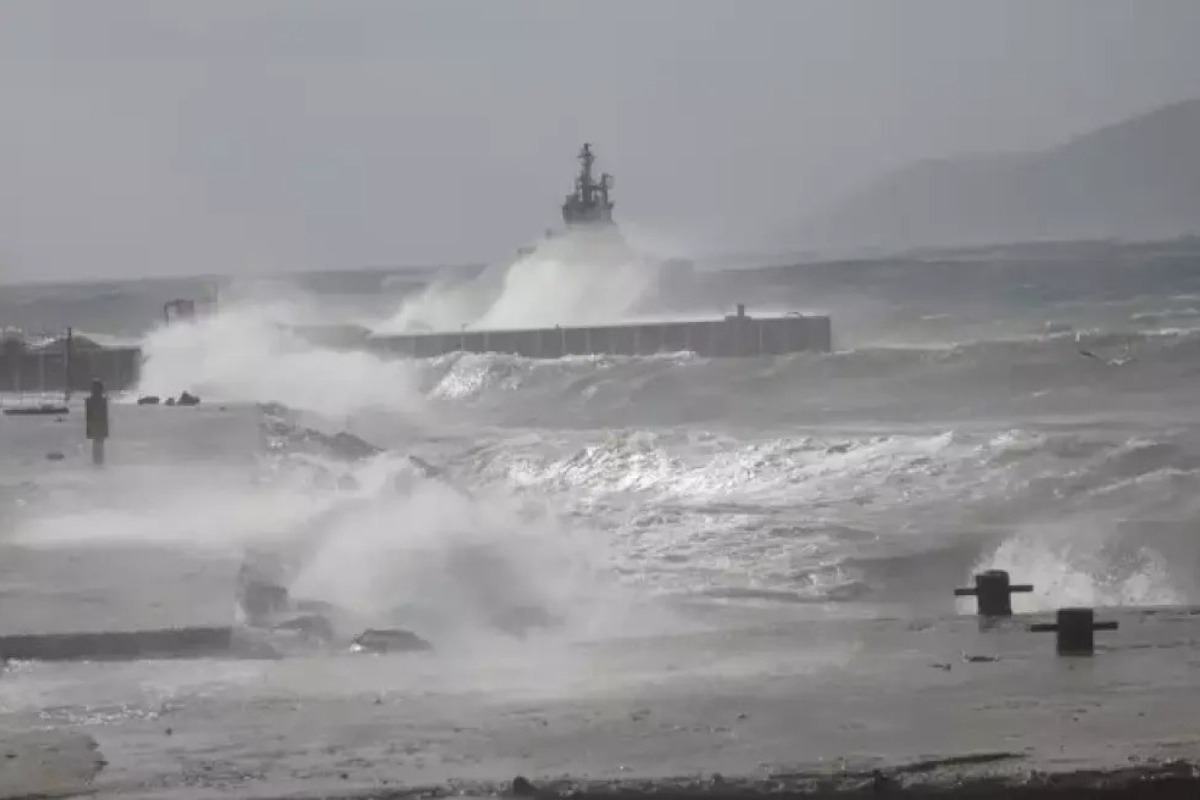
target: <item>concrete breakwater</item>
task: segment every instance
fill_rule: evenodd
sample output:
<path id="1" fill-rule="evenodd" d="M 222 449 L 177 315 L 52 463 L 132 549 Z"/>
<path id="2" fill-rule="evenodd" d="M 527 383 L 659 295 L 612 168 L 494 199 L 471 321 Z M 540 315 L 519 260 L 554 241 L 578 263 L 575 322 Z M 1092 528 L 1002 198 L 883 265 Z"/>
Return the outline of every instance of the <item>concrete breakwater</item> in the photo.
<path id="1" fill-rule="evenodd" d="M 148 658 L 185 658 L 227 654 L 233 649 L 233 629 L 228 626 L 215 626 L 141 631 L 119 631 L 31 634 L 0 636 L 0 659 L 39 660 L 114 660 Z"/>
<path id="2" fill-rule="evenodd" d="M 693 352 L 702 357 L 756 357 L 809 351 L 824 352 L 832 348 L 832 321 L 825 315 L 749 316 L 739 306 L 738 313 L 722 319 L 630 322 L 607 325 L 517 329 L 469 330 L 376 335 L 355 326 L 301 327 L 294 332 L 318 346 L 368 351 L 386 355 L 426 358 L 457 352 L 512 354 L 529 358 L 557 358 L 576 355 L 651 355 L 664 352 Z M 69 387 L 73 391 L 86 391 L 93 379 L 100 379 L 111 392 L 132 389 L 139 381 L 142 357 L 139 347 L 108 348 L 76 339 L 68 360 L 66 346 L 61 342 L 33 348 L 18 340 L 6 340 L 0 352 L 0 392 L 59 392 Z"/>
<path id="3" fill-rule="evenodd" d="M 453 352 L 507 353 L 529 358 L 558 358 L 571 355 L 652 355 L 657 353 L 691 351 L 702 357 L 753 357 L 809 351 L 825 352 L 832 348 L 831 320 L 828 316 L 791 314 L 785 316 L 749 317 L 740 306 L 737 313 L 718 320 L 635 322 L 608 325 L 498 330 L 464 330 L 455 332 L 395 334 L 370 336 L 366 344 L 371 350 L 417 357 L 431 357 Z"/>

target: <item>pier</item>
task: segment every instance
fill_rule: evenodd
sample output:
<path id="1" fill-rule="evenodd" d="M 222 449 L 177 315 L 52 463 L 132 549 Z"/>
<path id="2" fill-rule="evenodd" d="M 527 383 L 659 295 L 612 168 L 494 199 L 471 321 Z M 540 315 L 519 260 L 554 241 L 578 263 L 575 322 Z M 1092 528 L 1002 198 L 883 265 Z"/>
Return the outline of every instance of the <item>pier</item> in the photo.
<path id="1" fill-rule="evenodd" d="M 160 658 L 196 658 L 218 655 L 227 655 L 233 650 L 233 628 L 228 626 L 215 626 L 157 630 L 32 634 L 0 636 L 0 659 L 57 661 L 68 660 L 126 660 Z"/>
<path id="2" fill-rule="evenodd" d="M 701 357 L 758 357 L 803 352 L 826 352 L 832 349 L 832 320 L 824 315 L 749 316 L 739 307 L 739 313 L 721 319 L 622 323 L 606 325 L 511 329 L 469 330 L 376 335 L 356 326 L 300 328 L 296 332 L 317 346 L 365 350 L 382 355 L 430 358 L 455 352 L 511 354 L 527 358 L 549 359 L 585 355 L 643 356 L 674 352 L 692 352 Z M 8 340 L 0 351 L 0 392 L 27 392 L 46 393 L 86 391 L 93 379 L 100 379 L 109 391 L 124 391 L 135 387 L 140 376 L 142 353 L 137 347 L 111 348 L 75 345 L 68 359 L 65 348 L 54 346 L 30 347 L 21 341 Z"/>
<path id="3" fill-rule="evenodd" d="M 528 358 L 557 358 L 582 355 L 607 355 L 642 356 L 670 352 L 693 352 L 700 357 L 758 357 L 810 351 L 826 352 L 832 349 L 831 319 L 824 315 L 749 316 L 740 305 L 737 313 L 718 320 L 638 322 L 593 326 L 572 326 L 503 330 L 463 330 L 455 332 L 398 334 L 372 336 L 366 341 L 370 350 L 419 358 L 434 357 L 454 352 L 487 353 L 506 353 Z"/>

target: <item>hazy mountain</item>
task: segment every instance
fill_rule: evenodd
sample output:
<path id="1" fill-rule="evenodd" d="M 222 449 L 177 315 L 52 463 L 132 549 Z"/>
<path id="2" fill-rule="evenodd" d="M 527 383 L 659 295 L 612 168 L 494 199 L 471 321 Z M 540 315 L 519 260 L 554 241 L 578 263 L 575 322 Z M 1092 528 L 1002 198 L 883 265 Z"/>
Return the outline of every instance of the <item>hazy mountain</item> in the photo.
<path id="1" fill-rule="evenodd" d="M 1043 152 L 966 157 L 918 162 L 878 180 L 830 212 L 807 220 L 800 228 L 802 244 L 823 249 L 855 247 L 896 248 L 929 245 L 955 245 L 1043 239 L 1160 238 L 1200 231 L 1200 98 L 1168 106 L 1086 134 Z"/>

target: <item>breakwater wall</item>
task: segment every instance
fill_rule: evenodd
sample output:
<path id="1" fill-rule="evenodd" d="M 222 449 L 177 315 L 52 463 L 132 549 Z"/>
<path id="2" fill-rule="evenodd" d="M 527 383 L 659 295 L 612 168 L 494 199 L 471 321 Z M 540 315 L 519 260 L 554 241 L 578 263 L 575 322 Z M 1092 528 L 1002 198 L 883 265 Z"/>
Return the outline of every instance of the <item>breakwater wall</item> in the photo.
<path id="1" fill-rule="evenodd" d="M 832 329 L 830 317 L 824 315 L 748 316 L 739 307 L 739 313 L 715 320 L 630 323 L 596 326 L 573 326 L 504 330 L 464 330 L 456 332 L 397 334 L 371 336 L 366 344 L 372 350 L 416 357 L 431 357 L 454 352 L 507 353 L 529 358 L 558 358 L 571 355 L 652 355 L 657 353 L 691 351 L 702 357 L 752 357 L 810 351 L 823 352 L 832 349 Z"/>
<path id="2" fill-rule="evenodd" d="M 529 358 L 558 358 L 575 355 L 650 355 L 666 352 L 693 352 L 702 357 L 756 357 L 809 351 L 824 352 L 832 349 L 832 320 L 825 315 L 748 316 L 741 307 L 738 313 L 721 319 L 623 323 L 609 325 L 514 329 L 372 335 L 366 330 L 355 326 L 298 328 L 296 332 L 315 345 L 340 349 L 362 349 L 382 354 L 425 358 L 456 352 L 513 354 Z M 74 347 L 68 364 L 65 347 L 28 347 L 8 340 L 0 350 L 0 392 L 61 392 L 69 385 L 72 391 L 88 391 L 92 379 L 100 379 L 111 392 L 134 389 L 140 377 L 142 353 L 137 347 L 108 348 L 96 346 Z"/>
<path id="3" fill-rule="evenodd" d="M 60 392 L 67 388 L 68 378 L 67 357 L 63 350 L 27 349 L 23 347 L 6 347 L 0 353 L 0 392 Z M 139 348 L 79 348 L 72 352 L 70 360 L 70 388 L 74 391 L 88 391 L 92 379 L 102 380 L 109 391 L 121 391 L 131 388 L 137 383 L 140 373 L 141 353 Z"/>
<path id="4" fill-rule="evenodd" d="M 214 627 L 196 627 L 142 631 L 122 631 L 0 636 L 0 659 L 39 660 L 51 661 L 88 659 L 107 660 L 162 658 L 192 658 L 227 654 L 233 649 L 233 629 L 227 626 Z"/>

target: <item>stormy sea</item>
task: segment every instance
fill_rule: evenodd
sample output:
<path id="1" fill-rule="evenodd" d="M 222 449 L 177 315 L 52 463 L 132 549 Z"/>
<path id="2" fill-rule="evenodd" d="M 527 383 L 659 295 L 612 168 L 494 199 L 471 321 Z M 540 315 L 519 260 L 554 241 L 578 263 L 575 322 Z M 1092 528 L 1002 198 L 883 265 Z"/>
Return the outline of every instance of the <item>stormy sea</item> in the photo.
<path id="1" fill-rule="evenodd" d="M 0 613 L 5 634 L 245 623 L 235 600 L 238 571 L 253 554 L 294 597 L 328 608 L 339 632 L 402 627 L 432 645 L 431 653 L 356 660 L 280 637 L 282 659 L 224 658 L 108 664 L 9 662 L 0 680 L 4 730 L 80 731 L 99 743 L 109 785 L 164 795 L 220 786 L 259 795 L 317 776 L 335 786 L 388 780 L 389 768 L 468 777 L 496 763 L 445 755 L 455 737 L 481 736 L 470 714 L 439 703 L 440 691 L 526 704 L 671 683 L 671 675 L 775 674 L 735 637 L 766 625 L 948 617 L 971 607 L 951 593 L 982 569 L 1004 569 L 1036 590 L 1012 599 L 1018 613 L 1081 605 L 1104 607 L 1188 605 L 1200 601 L 1200 242 L 1019 246 L 802 265 L 699 271 L 693 287 L 655 292 L 621 272 L 580 289 L 568 264 L 516 263 L 470 313 L 499 325 L 640 313 L 718 316 L 743 301 L 751 314 L 798 310 L 832 315 L 834 351 L 763 358 L 704 359 L 687 352 L 542 360 L 460 353 L 417 361 L 313 344 L 292 327 L 317 322 L 389 330 L 450 324 L 470 291 L 416 277 L 326 276 L 222 282 L 220 307 L 190 323 L 161 324 L 163 301 L 206 291 L 207 279 L 10 287 L 0 290 L 0 324 L 45 331 L 67 326 L 102 343 L 136 343 L 146 356 L 136 390 L 113 394 L 108 464 L 95 469 L 88 458 L 77 396 L 67 417 L 0 417 Z M 652 658 L 639 648 L 580 656 L 613 641 L 666 642 L 702 636 L 704 655 Z M 203 399 L 198 407 L 139 406 L 140 395 L 175 396 L 186 389 Z M 854 658 L 848 647 L 819 650 L 842 667 Z M 417 734 L 413 720 L 437 718 L 436 734 Z"/>

